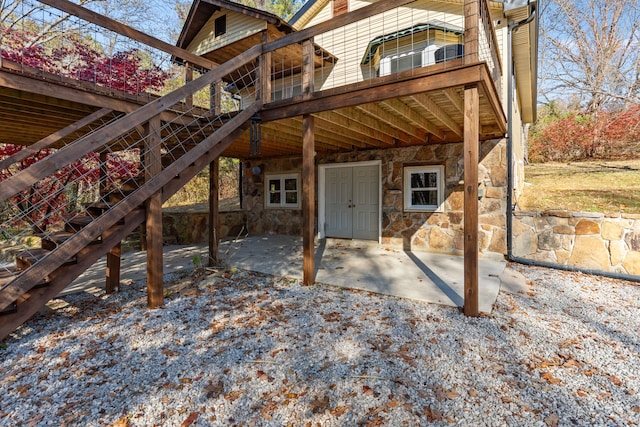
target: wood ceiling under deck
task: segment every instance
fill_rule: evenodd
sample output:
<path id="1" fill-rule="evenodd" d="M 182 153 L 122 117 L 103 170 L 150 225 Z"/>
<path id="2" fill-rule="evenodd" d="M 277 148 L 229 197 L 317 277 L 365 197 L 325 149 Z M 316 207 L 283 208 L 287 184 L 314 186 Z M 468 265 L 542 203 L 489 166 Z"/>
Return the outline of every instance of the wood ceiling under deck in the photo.
<path id="1" fill-rule="evenodd" d="M 484 64 L 478 64 L 471 67 L 462 65 L 457 68 L 424 70 L 396 76 L 392 79 L 383 78 L 363 90 L 370 91 L 362 94 L 362 84 L 316 93 L 312 99 L 302 100 L 298 98 L 270 103 L 263 111 L 261 150 L 257 155 L 250 155 L 249 131 L 245 133 L 225 151 L 224 155 L 237 158 L 276 157 L 302 154 L 302 114 L 312 114 L 315 118 L 315 143 L 317 152 L 333 152 L 447 143 L 463 141 L 464 105 L 463 93 L 466 84 L 478 84 L 480 91 L 480 140 L 503 137 L 506 130 L 506 122 L 493 84 L 482 72 Z M 77 88 L 23 76 L 5 75 L 4 70 L 0 72 L 0 142 L 30 145 L 101 108 L 106 107 L 125 112 L 132 111 L 142 104 L 133 101 L 92 92 L 86 88 L 82 92 Z M 7 87 L 8 77 L 13 78 L 14 87 Z"/>
<path id="2" fill-rule="evenodd" d="M 224 154 L 230 157 L 271 157 L 302 154 L 302 114 L 292 115 L 297 111 L 309 113 L 315 117 L 315 144 L 317 152 L 334 152 L 460 142 L 464 141 L 464 87 L 469 84 L 478 84 L 480 96 L 480 141 L 503 137 L 506 132 L 506 121 L 496 89 L 488 77 L 483 64 L 467 67 L 462 64 L 454 70 L 430 67 L 418 73 L 414 71 L 398 75 L 391 79 L 382 78 L 368 89 L 377 95 L 365 94 L 358 96 L 356 92 L 362 92 L 362 83 L 317 93 L 309 100 L 296 99 L 279 101 L 266 106 L 261 116 L 267 119 L 262 125 L 261 152 L 254 156 L 249 155 L 249 132 L 244 133 Z M 397 86 L 406 85 L 406 96 Z M 306 108 L 307 102 L 317 105 Z M 389 96 L 378 94 L 389 91 Z M 297 102 L 299 106 L 287 107 Z"/>

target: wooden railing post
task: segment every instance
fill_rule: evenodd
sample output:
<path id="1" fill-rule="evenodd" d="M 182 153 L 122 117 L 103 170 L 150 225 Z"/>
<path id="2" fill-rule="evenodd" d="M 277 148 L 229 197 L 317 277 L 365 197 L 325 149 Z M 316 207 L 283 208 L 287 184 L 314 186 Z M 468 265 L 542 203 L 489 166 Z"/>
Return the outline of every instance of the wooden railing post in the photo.
<path id="1" fill-rule="evenodd" d="M 222 81 L 217 81 L 210 84 L 210 111 L 216 116 L 220 115 L 222 111 L 222 105 L 221 107 L 222 99 Z"/>
<path id="2" fill-rule="evenodd" d="M 259 90 L 259 96 L 264 105 L 272 101 L 272 92 L 271 79 L 272 67 L 271 69 L 272 61 L 272 52 L 267 52 L 260 55 L 259 70 L 260 75 Z M 264 31 L 262 37 L 263 44 L 269 42 L 269 37 L 267 31 Z"/>
<path id="3" fill-rule="evenodd" d="M 467 64 L 477 63 L 479 60 L 479 28 L 480 0 L 465 0 L 464 5 L 464 62 Z"/>
<path id="4" fill-rule="evenodd" d="M 155 308 L 163 306 L 163 247 L 162 224 L 162 192 L 156 192 L 149 197 L 146 204 L 147 263 L 147 278 L 148 308 Z M 161 122 L 159 116 L 154 116 L 145 126 L 146 137 L 145 142 L 145 180 L 148 181 L 162 172 L 161 149 L 161 139 L 160 134 Z"/>
<path id="5" fill-rule="evenodd" d="M 193 81 L 193 66 L 191 63 L 187 62 L 185 64 L 185 84 L 187 84 L 192 81 Z M 193 94 L 189 94 L 185 99 L 185 103 L 187 108 L 191 109 L 193 106 Z"/>

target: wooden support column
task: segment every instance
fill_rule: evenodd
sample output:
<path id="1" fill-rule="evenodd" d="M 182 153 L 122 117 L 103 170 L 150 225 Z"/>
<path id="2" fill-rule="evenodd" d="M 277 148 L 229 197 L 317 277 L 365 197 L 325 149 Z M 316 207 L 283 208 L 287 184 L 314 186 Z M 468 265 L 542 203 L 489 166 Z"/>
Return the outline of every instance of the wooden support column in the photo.
<path id="1" fill-rule="evenodd" d="M 106 280 L 106 284 L 105 289 L 107 294 L 113 293 L 119 290 L 120 279 L 121 257 L 121 244 L 120 242 L 110 249 L 107 255 Z"/>
<path id="2" fill-rule="evenodd" d="M 146 205 L 147 262 L 147 278 L 148 308 L 155 308 L 163 306 L 163 247 L 162 224 L 162 198 L 161 192 L 157 192 L 148 199 Z M 144 165 L 145 163 L 145 179 L 147 182 L 162 171 L 160 130 L 161 126 L 160 117 L 156 116 L 145 125 L 146 141 Z"/>
<path id="3" fill-rule="evenodd" d="M 303 154 L 302 175 L 303 183 L 302 187 L 303 229 L 303 285 L 311 285 L 315 284 L 315 251 L 314 244 L 315 222 L 315 150 L 314 117 L 307 113 L 303 118 Z M 314 83 L 313 40 L 306 40 L 303 44 L 303 64 L 302 87 L 303 97 L 308 98 L 312 96 L 314 89 Z"/>
<path id="4" fill-rule="evenodd" d="M 119 290 L 121 261 L 121 243 L 119 242 L 107 252 L 106 267 L 106 277 L 105 290 L 107 294 L 113 293 L 117 290 Z M 99 189 L 100 198 L 108 192 L 107 180 L 107 171 L 106 167 L 108 158 L 107 152 L 100 152 L 99 155 L 100 166 Z"/>
<path id="5" fill-rule="evenodd" d="M 209 180 L 209 234 L 208 238 L 209 242 L 208 267 L 213 267 L 219 264 L 219 209 L 219 157 L 209 164 L 210 179 Z"/>
<path id="6" fill-rule="evenodd" d="M 193 80 L 193 65 L 189 62 L 185 63 L 185 84 L 187 84 Z M 187 107 L 187 108 L 191 109 L 193 106 L 193 95 L 191 94 L 185 98 L 185 103 Z"/>
<path id="7" fill-rule="evenodd" d="M 479 99 L 478 86 L 465 86 L 464 99 L 464 233 L 464 313 L 468 316 L 479 316 L 478 301 L 478 177 L 479 153 Z"/>
<path id="8" fill-rule="evenodd" d="M 303 183 L 302 187 L 303 191 L 302 197 L 303 219 L 303 285 L 313 285 L 315 282 L 315 253 L 314 242 L 315 220 L 315 170 L 314 117 L 311 115 L 303 115 L 303 158 L 302 173 Z"/>

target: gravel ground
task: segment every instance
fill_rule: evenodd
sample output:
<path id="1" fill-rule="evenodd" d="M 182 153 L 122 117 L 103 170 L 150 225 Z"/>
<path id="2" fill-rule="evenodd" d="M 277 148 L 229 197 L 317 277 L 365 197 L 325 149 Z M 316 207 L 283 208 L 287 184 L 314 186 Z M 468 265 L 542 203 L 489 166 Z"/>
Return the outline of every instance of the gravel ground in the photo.
<path id="1" fill-rule="evenodd" d="M 374 294 L 321 286 L 301 287 L 297 281 L 239 271 L 221 271 L 180 279 L 167 291 L 166 308 L 149 311 L 142 283 L 132 283 L 117 295 L 107 296 L 101 293 L 71 295 L 55 302 L 58 307 L 29 321 L 0 347 L 0 426 L 28 425 L 205 426 L 209 425 L 322 426 L 436 425 L 501 426 L 611 425 L 640 425 L 640 287 L 629 283 L 548 269 L 519 267 L 531 283 L 529 291 L 518 294 L 500 293 L 492 316 L 466 318 L 456 309 Z"/>

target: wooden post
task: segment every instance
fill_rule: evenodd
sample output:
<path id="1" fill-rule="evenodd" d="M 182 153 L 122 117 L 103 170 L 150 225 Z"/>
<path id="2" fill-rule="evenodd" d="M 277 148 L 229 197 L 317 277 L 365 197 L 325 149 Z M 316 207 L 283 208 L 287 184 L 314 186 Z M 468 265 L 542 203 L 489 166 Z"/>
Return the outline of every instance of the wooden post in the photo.
<path id="1" fill-rule="evenodd" d="M 222 105 L 221 107 L 222 97 L 222 81 L 218 81 L 210 84 L 210 111 L 216 116 L 220 115 L 222 111 Z"/>
<path id="2" fill-rule="evenodd" d="M 303 190 L 302 197 L 303 219 L 303 285 L 313 285 L 315 282 L 315 255 L 314 240 L 315 218 L 315 170 L 314 117 L 311 115 L 303 115 L 303 163 L 302 168 Z"/>
<path id="3" fill-rule="evenodd" d="M 187 84 L 193 80 L 193 65 L 190 63 L 186 62 L 185 65 L 185 84 Z M 187 107 L 187 108 L 191 109 L 193 106 L 193 95 L 191 94 L 185 98 L 185 103 Z"/>
<path id="4" fill-rule="evenodd" d="M 303 48 L 302 93 L 303 99 L 308 99 L 312 97 L 314 90 L 314 50 L 313 39 L 308 39 L 303 42 Z"/>
<path id="5" fill-rule="evenodd" d="M 303 118 L 303 163 L 302 167 L 303 189 L 302 201 L 303 215 L 303 285 L 311 285 L 315 284 L 315 252 L 314 243 L 315 221 L 315 148 L 314 117 L 307 113 Z M 313 58 L 314 52 L 313 39 L 303 41 L 303 63 L 302 90 L 303 96 L 307 99 L 313 95 L 314 89 L 314 65 Z"/>
<path id="6" fill-rule="evenodd" d="M 106 285 L 105 287 L 107 295 L 119 290 L 120 278 L 121 256 L 121 244 L 120 242 L 108 251 L 107 256 L 106 279 Z"/>
<path id="7" fill-rule="evenodd" d="M 271 69 L 272 61 L 272 52 L 268 52 L 263 54 L 260 58 L 260 91 L 259 96 L 263 103 L 264 104 L 270 103 L 272 100 L 271 96 L 272 94 L 271 79 L 272 67 Z M 269 40 L 268 32 L 265 30 L 262 34 L 262 39 L 263 43 L 267 43 Z"/>
<path id="8" fill-rule="evenodd" d="M 184 83 L 186 84 L 193 80 L 193 65 L 187 62 L 185 62 L 184 67 L 185 65 L 184 76 Z M 189 109 L 193 108 L 193 95 L 187 95 L 187 96 L 184 101 L 187 106 Z"/>
<path id="9" fill-rule="evenodd" d="M 209 242 L 209 255 L 208 266 L 213 267 L 219 264 L 219 196 L 219 157 L 209 164 L 210 179 L 209 180 L 209 234 L 208 238 Z"/>
<path id="10" fill-rule="evenodd" d="M 477 63 L 479 60 L 479 27 L 480 21 L 479 17 L 480 7 L 479 0 L 465 0 L 464 5 L 464 28 L 464 62 L 467 64 Z"/>
<path id="11" fill-rule="evenodd" d="M 465 86 L 464 99 L 464 218 L 464 313 L 468 316 L 475 316 L 479 315 L 478 302 L 478 176 L 479 152 L 479 99 L 478 86 Z"/>
<path id="12" fill-rule="evenodd" d="M 106 266 L 106 277 L 105 290 L 109 295 L 119 289 L 121 261 L 121 244 L 120 242 L 108 251 L 107 255 Z M 99 152 L 100 169 L 99 186 L 99 193 L 101 198 L 108 193 L 107 180 L 107 171 L 106 166 L 108 158 L 107 152 Z"/>
<path id="13" fill-rule="evenodd" d="M 163 305 L 163 247 L 162 224 L 162 206 L 161 193 L 157 192 L 147 200 L 146 213 L 147 257 L 147 280 L 148 308 L 156 308 Z M 161 154 L 161 143 L 160 132 L 161 124 L 159 116 L 155 116 L 145 126 L 146 139 L 145 156 L 145 178 L 147 182 L 162 171 Z"/>

